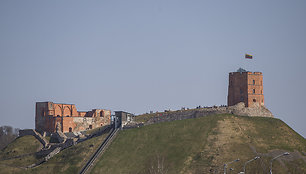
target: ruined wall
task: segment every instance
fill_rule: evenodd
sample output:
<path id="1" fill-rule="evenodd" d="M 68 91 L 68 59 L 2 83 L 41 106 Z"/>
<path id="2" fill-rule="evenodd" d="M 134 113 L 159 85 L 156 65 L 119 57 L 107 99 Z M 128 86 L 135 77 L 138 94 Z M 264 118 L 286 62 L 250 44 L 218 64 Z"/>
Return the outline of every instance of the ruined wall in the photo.
<path id="1" fill-rule="evenodd" d="M 239 103 L 233 106 L 229 107 L 228 106 L 228 111 L 233 114 L 243 116 L 253 116 L 270 117 L 274 117 L 272 113 L 264 106 L 259 106 L 259 104 L 256 105 L 256 104 L 252 107 L 245 107 L 244 103 Z"/>
<path id="2" fill-rule="evenodd" d="M 93 109 L 92 111 L 82 112 L 78 112 L 74 104 L 58 104 L 51 102 L 36 102 L 35 123 L 35 129 L 41 132 L 56 132 L 58 128 L 58 130 L 64 132 L 74 132 L 81 131 L 95 128 L 110 124 L 111 120 L 110 121 L 111 112 L 110 110 L 98 109 Z"/>
<path id="3" fill-rule="evenodd" d="M 41 144 L 42 142 L 42 144 L 45 148 L 48 143 L 46 139 L 37 132 L 35 130 L 31 129 L 25 129 L 23 130 L 19 130 L 19 137 L 25 136 L 27 135 L 31 135 L 35 137 L 36 139 L 40 141 Z"/>
<path id="4" fill-rule="evenodd" d="M 152 117 L 144 123 L 140 124 L 146 125 L 153 124 L 161 122 L 165 122 L 169 121 L 180 120 L 186 119 L 195 118 L 211 115 L 220 114 L 233 114 L 241 116 L 254 116 L 269 117 L 273 117 L 273 115 L 267 108 L 263 106 L 249 107 L 245 107 L 244 103 L 242 102 L 236 105 L 227 107 L 214 107 L 197 109 L 187 110 L 180 110 L 176 111 L 159 113 Z M 125 126 L 128 126 L 126 127 L 132 126 L 136 123 L 131 123 Z"/>

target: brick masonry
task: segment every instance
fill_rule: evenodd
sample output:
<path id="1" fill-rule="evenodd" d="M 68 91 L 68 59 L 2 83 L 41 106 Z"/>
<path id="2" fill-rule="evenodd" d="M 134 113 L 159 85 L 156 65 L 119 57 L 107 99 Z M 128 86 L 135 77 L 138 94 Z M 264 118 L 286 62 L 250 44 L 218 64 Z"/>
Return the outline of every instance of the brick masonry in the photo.
<path id="1" fill-rule="evenodd" d="M 77 132 L 95 128 L 111 124 L 111 111 L 103 109 L 94 109 L 91 111 L 83 112 L 77 111 L 75 104 L 62 104 L 50 102 L 36 102 L 35 125 L 35 129 L 40 132 L 47 132 L 52 133 L 57 131 L 66 132 Z"/>
<path id="2" fill-rule="evenodd" d="M 261 72 L 230 72 L 229 75 L 228 96 L 228 106 L 232 106 L 242 102 L 244 103 L 246 107 L 251 107 L 262 106 L 264 105 L 263 84 L 263 76 Z"/>

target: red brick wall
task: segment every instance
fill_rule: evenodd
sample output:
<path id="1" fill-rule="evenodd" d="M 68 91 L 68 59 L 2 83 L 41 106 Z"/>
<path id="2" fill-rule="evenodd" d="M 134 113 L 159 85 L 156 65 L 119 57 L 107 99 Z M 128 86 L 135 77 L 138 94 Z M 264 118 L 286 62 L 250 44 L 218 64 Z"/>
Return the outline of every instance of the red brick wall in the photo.
<path id="1" fill-rule="evenodd" d="M 244 102 L 246 107 L 253 107 L 256 105 L 264 105 L 263 86 L 263 77 L 261 72 L 230 72 L 229 75 L 228 97 L 228 106 L 231 106 L 236 104 L 240 102 Z"/>
<path id="2" fill-rule="evenodd" d="M 263 78 L 262 73 L 258 72 L 253 72 L 255 73 L 248 72 L 248 98 L 247 105 L 248 107 L 252 107 L 257 104 L 258 106 L 264 105 L 263 87 Z"/>
<path id="3" fill-rule="evenodd" d="M 36 102 L 35 125 L 35 129 L 39 131 L 54 132 L 56 131 L 57 124 L 61 124 L 61 131 L 65 132 L 69 132 L 69 128 L 71 128 L 73 132 L 74 130 L 79 131 L 85 130 L 89 128 L 89 125 L 93 128 L 100 127 L 100 126 L 110 124 L 110 111 L 108 110 L 95 109 L 91 111 L 85 112 L 78 112 L 74 104 L 58 104 L 51 102 Z M 79 120 L 83 120 L 82 117 L 88 117 L 94 120 L 92 124 L 86 124 L 86 121 L 83 126 L 81 121 L 75 123 L 74 119 Z"/>
<path id="4" fill-rule="evenodd" d="M 64 117 L 63 120 L 63 130 L 61 131 L 65 132 L 69 132 L 69 128 L 73 129 L 71 130 L 73 131 L 75 130 L 76 124 L 75 122 L 74 124 L 73 117 Z"/>

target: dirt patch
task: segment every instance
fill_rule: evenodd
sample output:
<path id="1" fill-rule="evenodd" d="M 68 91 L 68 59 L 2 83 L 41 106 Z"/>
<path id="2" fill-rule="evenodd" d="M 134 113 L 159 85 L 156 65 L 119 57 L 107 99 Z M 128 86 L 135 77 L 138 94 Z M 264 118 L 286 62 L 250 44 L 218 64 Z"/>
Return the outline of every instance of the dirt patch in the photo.
<path id="1" fill-rule="evenodd" d="M 249 138 L 247 134 L 245 134 L 246 129 L 247 130 L 256 131 L 252 125 L 246 121 L 242 119 L 240 119 L 236 117 L 232 117 L 230 118 L 226 118 L 223 120 L 218 121 L 218 125 L 215 129 L 214 131 L 216 131 L 216 135 L 213 134 L 208 137 L 208 141 L 213 143 L 205 147 L 207 150 L 209 154 L 209 156 L 213 156 L 216 155 L 216 156 L 213 161 L 214 166 L 215 165 L 219 165 L 223 163 L 228 157 L 233 158 L 232 156 L 228 156 L 220 155 L 221 154 L 228 154 L 228 152 L 232 150 L 233 146 L 233 142 L 235 142 L 235 144 L 245 143 L 245 141 Z M 209 151 L 208 151 L 209 148 L 211 150 Z"/>
<path id="2" fill-rule="evenodd" d="M 256 131 L 254 127 L 251 123 L 244 119 L 238 117 L 232 116 L 234 117 L 227 117 L 219 120 L 216 127 L 210 133 L 207 139 L 207 145 L 202 148 L 204 149 L 199 149 L 199 153 L 194 157 L 189 157 L 185 162 L 185 167 L 181 173 L 198 173 L 198 171 L 194 171 L 193 167 L 190 167 L 190 165 L 202 165 L 200 163 L 196 164 L 194 159 L 198 157 L 203 159 L 210 160 L 209 162 L 211 165 L 206 167 L 206 170 L 200 172 L 209 173 L 215 171 L 218 167 L 220 171 L 225 161 L 231 161 L 243 157 L 243 155 L 247 156 L 250 154 L 254 154 L 248 144 L 251 140 L 246 131 Z M 239 151 L 247 151 L 250 153 L 243 154 Z"/>

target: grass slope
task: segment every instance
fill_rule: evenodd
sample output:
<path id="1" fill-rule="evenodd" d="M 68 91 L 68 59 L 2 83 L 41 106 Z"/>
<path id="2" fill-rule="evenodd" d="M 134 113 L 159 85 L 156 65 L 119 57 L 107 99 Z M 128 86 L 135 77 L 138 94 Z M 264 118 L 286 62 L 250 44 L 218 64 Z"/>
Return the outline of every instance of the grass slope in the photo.
<path id="1" fill-rule="evenodd" d="M 76 145 L 63 150 L 48 161 L 37 167 L 31 169 L 27 169 L 21 168 L 36 162 L 36 161 L 40 160 L 36 158 L 35 154 L 29 156 L 8 160 L 0 161 L 0 173 L 43 173 L 43 174 L 54 173 L 78 173 L 86 162 L 88 161 L 92 154 L 96 151 L 99 146 L 104 140 L 108 134 L 108 133 L 103 134 L 103 135 L 87 140 Z M 11 143 L 8 147 L 19 147 L 24 151 L 19 153 L 17 154 L 32 152 L 36 152 L 32 150 L 38 146 L 32 142 L 38 141 L 32 136 L 25 136 L 20 138 L 23 141 L 16 141 Z M 2 156 L 7 151 L 4 151 L 0 156 Z M 29 149 L 27 150 L 23 148 Z M 12 148 L 10 149 L 16 149 Z"/>
<path id="2" fill-rule="evenodd" d="M 2 150 L 0 152 L 0 157 L 3 158 L 8 158 L 16 156 L 19 156 L 24 154 L 33 153 L 37 152 L 42 147 L 41 143 L 33 136 L 29 135 L 24 137 L 16 138 L 15 140 Z M 24 145 L 27 144 L 27 146 Z"/>
<path id="3" fill-rule="evenodd" d="M 24 136 L 16 139 L 0 152 L 0 173 L 17 173 L 23 171 L 22 167 L 38 162 L 38 160 L 35 155 L 35 152 L 42 148 L 42 144 L 33 136 L 29 135 L 28 136 Z M 16 157 L 18 158 L 13 158 Z"/>
<path id="4" fill-rule="evenodd" d="M 69 148 L 63 150 L 63 151 L 56 155 L 47 162 L 35 168 L 28 170 L 29 173 L 42 173 L 46 174 L 51 173 L 49 174 L 58 173 L 68 173 L 66 174 L 72 173 L 70 174 L 78 173 L 85 164 L 103 141 L 106 138 L 107 134 L 103 134 L 103 135 L 87 140 Z"/>
<path id="5" fill-rule="evenodd" d="M 117 174 L 124 173 L 160 173 L 164 172 L 169 173 L 208 173 L 213 172 L 217 169 L 221 172 L 224 163 L 240 158 L 240 161 L 232 164 L 228 168 L 234 168 L 236 173 L 242 170 L 244 162 L 258 155 L 262 157 L 260 159 L 248 164 L 247 169 L 248 173 L 267 173 L 269 169 L 269 162 L 275 156 L 288 150 L 292 155 L 273 162 L 273 171 L 276 173 L 306 173 L 306 159 L 302 152 L 306 152 L 306 142 L 304 138 L 299 135 L 279 119 L 258 117 L 245 117 L 229 115 L 214 115 L 200 118 L 161 123 L 138 128 L 121 131 L 106 152 L 102 155 L 92 171 L 92 173 L 113 173 Z"/>

